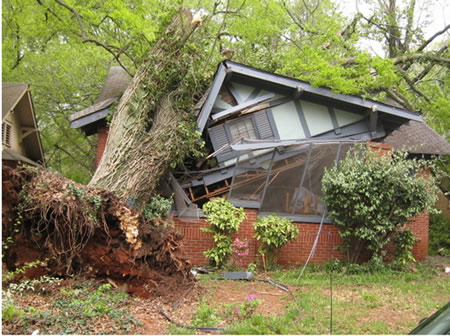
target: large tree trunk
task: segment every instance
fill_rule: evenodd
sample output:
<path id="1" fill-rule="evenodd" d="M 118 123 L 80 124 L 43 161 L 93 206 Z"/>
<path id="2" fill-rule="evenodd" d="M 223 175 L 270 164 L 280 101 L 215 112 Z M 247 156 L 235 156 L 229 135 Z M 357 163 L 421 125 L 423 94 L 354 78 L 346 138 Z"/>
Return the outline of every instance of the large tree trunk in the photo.
<path id="1" fill-rule="evenodd" d="M 152 49 L 147 58 L 139 68 L 132 82 L 125 92 L 113 117 L 105 150 L 101 161 L 89 185 L 108 189 L 114 192 L 123 199 L 140 209 L 147 203 L 159 181 L 167 172 L 171 164 L 181 160 L 184 152 L 187 133 L 185 130 L 190 128 L 187 110 L 193 106 L 193 90 L 189 88 L 190 82 L 189 78 L 192 74 L 190 50 L 186 45 L 199 23 L 193 23 L 191 11 L 182 8 L 167 29 L 164 35 Z"/>

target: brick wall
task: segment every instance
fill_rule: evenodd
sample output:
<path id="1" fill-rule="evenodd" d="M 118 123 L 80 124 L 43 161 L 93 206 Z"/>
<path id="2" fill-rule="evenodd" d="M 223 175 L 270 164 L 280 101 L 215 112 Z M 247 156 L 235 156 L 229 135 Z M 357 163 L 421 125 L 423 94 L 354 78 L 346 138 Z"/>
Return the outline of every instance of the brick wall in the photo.
<path id="1" fill-rule="evenodd" d="M 174 222 L 176 229 L 184 235 L 184 244 L 187 256 L 194 265 L 205 265 L 209 263 L 202 253 L 208 249 L 214 247 L 214 243 L 211 234 L 201 232 L 199 228 L 207 226 L 205 218 L 186 220 L 175 217 Z M 279 264 L 287 266 L 293 266 L 305 263 L 313 245 L 319 227 L 319 223 L 295 223 L 298 227 L 300 232 L 296 240 L 282 247 L 279 257 Z M 324 223 L 314 257 L 311 260 L 312 263 L 324 263 L 332 257 L 341 259 L 344 258 L 343 252 L 335 249 L 341 242 L 337 227 Z M 254 232 L 253 225 L 257 217 L 257 211 L 252 209 L 245 209 L 247 216 L 247 220 L 242 223 L 238 232 L 233 235 L 233 239 L 237 237 L 241 239 L 247 239 L 250 248 L 249 255 L 241 260 L 242 264 L 245 265 L 256 261 L 257 255 L 258 243 L 253 237 Z M 407 225 L 420 241 L 413 247 L 413 253 L 416 260 L 422 260 L 427 257 L 428 243 L 428 214 L 424 214 L 412 219 Z"/>
<path id="2" fill-rule="evenodd" d="M 95 167 L 98 167 L 99 164 L 103 154 L 105 148 L 108 135 L 109 131 L 109 127 L 103 127 L 98 129 L 98 141 L 97 145 L 96 162 Z"/>

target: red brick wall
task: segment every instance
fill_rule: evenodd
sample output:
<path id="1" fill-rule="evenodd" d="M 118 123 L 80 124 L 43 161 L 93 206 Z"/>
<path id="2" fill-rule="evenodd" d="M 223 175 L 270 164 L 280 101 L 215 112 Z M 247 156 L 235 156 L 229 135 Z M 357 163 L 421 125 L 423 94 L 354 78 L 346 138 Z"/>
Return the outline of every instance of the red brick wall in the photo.
<path id="1" fill-rule="evenodd" d="M 416 260 L 423 260 L 428 257 L 428 249 L 429 227 L 429 213 L 423 213 L 409 220 L 407 226 L 414 234 L 419 241 L 415 245 L 412 251 L 414 256 Z"/>
<path id="2" fill-rule="evenodd" d="M 202 253 L 208 249 L 214 247 L 214 243 L 211 234 L 201 232 L 199 228 L 207 226 L 206 222 L 204 218 L 188 220 L 184 220 L 174 217 L 175 226 L 178 231 L 184 234 L 184 244 L 187 256 L 194 265 L 205 265 L 209 263 Z M 314 242 L 319 227 L 319 223 L 295 223 L 298 227 L 300 232 L 296 240 L 286 245 L 281 249 L 279 257 L 279 264 L 284 265 L 300 265 L 306 262 Z M 343 259 L 344 255 L 342 251 L 334 249 L 341 243 L 337 227 L 324 223 L 314 257 L 311 260 L 312 263 L 322 263 L 334 258 Z M 242 264 L 246 265 L 256 261 L 257 256 L 258 242 L 253 237 L 254 232 L 253 225 L 257 217 L 257 211 L 252 209 L 245 209 L 248 219 L 242 223 L 238 232 L 233 235 L 233 239 L 237 237 L 241 239 L 247 239 L 250 248 L 249 255 L 241 260 Z M 411 220 L 407 225 L 420 240 L 413 249 L 413 253 L 417 261 L 427 257 L 428 243 L 428 214 L 423 214 Z"/>
<path id="3" fill-rule="evenodd" d="M 98 167 L 99 163 L 101 159 L 105 148 L 108 135 L 109 129 L 108 127 L 103 127 L 98 129 L 98 140 L 97 147 L 96 162 L 95 167 Z"/>

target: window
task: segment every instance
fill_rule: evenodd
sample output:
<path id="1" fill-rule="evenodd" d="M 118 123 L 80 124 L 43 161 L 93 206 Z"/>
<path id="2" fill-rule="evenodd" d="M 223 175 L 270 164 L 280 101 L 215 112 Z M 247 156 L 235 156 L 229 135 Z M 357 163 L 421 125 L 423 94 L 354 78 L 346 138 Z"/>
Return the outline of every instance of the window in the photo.
<path id="1" fill-rule="evenodd" d="M 255 128 L 251 118 L 246 118 L 233 123 L 229 125 L 230 135 L 231 133 L 232 141 L 234 141 L 240 138 L 252 139 L 256 139 L 258 138 L 256 134 Z"/>
<path id="2" fill-rule="evenodd" d="M 12 125 L 6 122 L 3 122 L 2 125 L 2 144 L 6 146 L 10 147 L 11 143 L 11 133 Z"/>

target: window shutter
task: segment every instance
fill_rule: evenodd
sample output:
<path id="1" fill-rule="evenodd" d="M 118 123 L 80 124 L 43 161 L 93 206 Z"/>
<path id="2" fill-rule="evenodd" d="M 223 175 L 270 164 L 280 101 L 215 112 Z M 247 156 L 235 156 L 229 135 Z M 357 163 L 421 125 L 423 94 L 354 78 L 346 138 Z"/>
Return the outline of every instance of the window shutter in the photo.
<path id="1" fill-rule="evenodd" d="M 6 146 L 10 147 L 11 143 L 11 130 L 12 126 L 8 123 L 4 122 L 3 124 L 2 122 L 2 144 Z"/>
<path id="2" fill-rule="evenodd" d="M 254 113 L 255 122 L 257 126 L 259 134 L 262 140 L 263 139 L 270 139 L 275 137 L 271 125 L 269 121 L 269 119 L 265 110 Z"/>
<path id="3" fill-rule="evenodd" d="M 219 125 L 208 130 L 211 141 L 213 145 L 214 150 L 216 151 L 226 144 L 229 144 L 229 142 L 226 131 L 224 125 Z M 229 147 L 220 152 L 223 154 L 231 152 L 231 150 Z"/>

